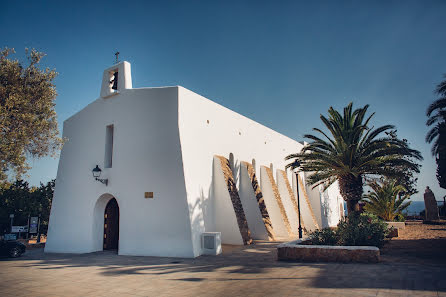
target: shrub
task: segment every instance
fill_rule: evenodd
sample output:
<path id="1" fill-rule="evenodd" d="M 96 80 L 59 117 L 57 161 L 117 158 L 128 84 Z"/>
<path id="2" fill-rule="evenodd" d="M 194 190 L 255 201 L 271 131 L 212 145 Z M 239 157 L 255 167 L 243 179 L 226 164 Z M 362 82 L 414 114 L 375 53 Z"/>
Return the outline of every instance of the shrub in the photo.
<path id="1" fill-rule="evenodd" d="M 394 221 L 399 222 L 405 222 L 406 220 L 406 215 L 402 213 L 398 214 L 394 219 Z"/>
<path id="2" fill-rule="evenodd" d="M 367 213 L 356 214 L 354 213 L 348 217 L 348 220 L 341 221 L 338 225 L 337 229 L 338 241 L 339 245 L 354 246 L 375 246 L 380 247 L 384 244 L 384 240 L 389 231 L 386 223 L 375 215 Z"/>
<path id="3" fill-rule="evenodd" d="M 362 197 L 365 199 L 365 205 L 364 209 L 368 212 L 376 215 L 386 221 L 404 221 L 403 211 L 404 211 L 410 206 L 409 196 L 406 192 L 406 188 L 398 184 L 396 180 L 382 179 L 381 182 L 375 181 L 368 184 L 372 189 L 372 191 Z"/>
<path id="4" fill-rule="evenodd" d="M 388 228 L 386 223 L 373 214 L 365 213 L 358 214 L 353 212 L 347 219 L 340 222 L 336 229 L 326 228 L 313 231 L 309 235 L 310 242 L 314 245 L 332 245 L 355 246 L 374 246 L 381 247 L 384 243 L 385 238 L 389 232 Z"/>
<path id="5" fill-rule="evenodd" d="M 336 230 L 334 230 L 330 228 L 324 228 L 322 229 L 318 229 L 314 231 L 309 234 L 311 244 L 316 245 L 336 245 L 338 241 L 337 235 L 335 231 Z"/>

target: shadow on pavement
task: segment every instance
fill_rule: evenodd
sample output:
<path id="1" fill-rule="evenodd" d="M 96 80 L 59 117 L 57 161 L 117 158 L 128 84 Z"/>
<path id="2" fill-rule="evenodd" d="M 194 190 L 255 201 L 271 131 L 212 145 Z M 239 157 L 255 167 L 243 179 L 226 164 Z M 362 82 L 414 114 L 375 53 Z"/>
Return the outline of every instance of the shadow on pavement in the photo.
<path id="1" fill-rule="evenodd" d="M 292 281 L 297 285 L 301 283 L 314 288 L 392 289 L 411 290 L 446 291 L 446 282 L 443 282 L 446 271 L 444 251 L 445 251 L 446 239 L 432 239 L 427 241 L 421 240 L 414 242 L 410 242 L 402 240 L 392 241 L 382 252 L 383 262 L 376 264 L 311 263 L 285 262 L 277 261 L 276 243 L 258 241 L 253 245 L 241 247 L 232 247 L 219 256 L 201 256 L 195 259 L 185 258 L 142 257 L 132 256 L 120 256 L 115 253 L 106 251 L 87 254 L 44 254 L 42 250 L 31 250 L 19 259 L 7 260 L 2 261 L 15 261 L 16 266 L 26 267 L 33 266 L 45 270 L 61 270 L 68 267 L 93 267 L 103 276 L 137 275 L 168 276 L 168 280 L 179 282 L 196 282 L 201 283 L 210 281 L 217 282 L 240 281 L 249 283 L 276 280 Z M 434 246 L 435 253 L 425 253 L 417 248 L 424 245 Z"/>

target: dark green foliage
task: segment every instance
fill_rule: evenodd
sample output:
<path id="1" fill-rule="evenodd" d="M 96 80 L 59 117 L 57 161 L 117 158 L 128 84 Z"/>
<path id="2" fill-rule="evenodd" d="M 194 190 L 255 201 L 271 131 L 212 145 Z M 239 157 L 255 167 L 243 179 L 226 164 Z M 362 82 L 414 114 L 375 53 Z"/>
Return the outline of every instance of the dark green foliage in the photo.
<path id="1" fill-rule="evenodd" d="M 318 229 L 310 233 L 309 236 L 312 245 L 337 245 L 338 240 L 336 232 L 331 228 L 324 228 L 322 229 Z"/>
<path id="2" fill-rule="evenodd" d="M 326 228 L 314 231 L 309 234 L 311 244 L 318 245 L 329 245 L 352 246 L 372 246 L 381 247 L 384 243 L 385 238 L 389 231 L 386 223 L 374 215 L 366 213 L 357 214 L 356 212 L 349 215 L 348 219 L 341 221 L 338 225 L 336 229 Z"/>
<path id="3" fill-rule="evenodd" d="M 9 57 L 15 50 L 6 48 L 0 51 L 0 181 L 4 181 L 13 176 L 18 179 L 31 168 L 26 159 L 33 158 L 39 158 L 56 154 L 59 150 L 62 144 L 59 134 L 55 108 L 55 102 L 57 93 L 54 83 L 57 73 L 49 68 L 41 69 L 39 63 L 45 55 L 35 50 L 26 51 L 28 63 L 23 63 Z"/>
<path id="4" fill-rule="evenodd" d="M 374 215 L 366 213 L 357 214 L 353 213 L 348 218 L 348 220 L 341 221 L 338 225 L 337 232 L 339 243 L 340 245 L 349 246 L 374 246 L 381 247 L 384 243 L 385 238 L 388 233 L 388 227 L 385 222 Z"/>
<path id="5" fill-rule="evenodd" d="M 372 190 L 372 191 L 364 195 L 365 205 L 364 210 L 375 215 L 386 221 L 395 221 L 396 218 L 401 219 L 402 213 L 409 207 L 410 203 L 409 199 L 406 188 L 398 184 L 396 180 L 382 179 L 380 182 L 376 181 L 371 182 L 368 184 Z"/>
<path id="6" fill-rule="evenodd" d="M 440 97 L 432 103 L 428 108 L 426 114 L 429 117 L 426 123 L 427 127 L 431 127 L 426 136 L 426 142 L 432 143 L 432 147 L 431 151 L 433 156 L 436 157 L 437 169 L 437 179 L 441 188 L 446 188 L 446 80 L 445 80 L 438 84 L 434 93 Z"/>
<path id="7" fill-rule="evenodd" d="M 392 179 L 397 180 L 397 184 L 402 185 L 406 189 L 404 194 L 409 197 L 419 192 L 416 188 L 418 179 L 417 176 L 417 172 L 410 168 L 403 166 L 394 166 L 393 169 L 400 172 Z M 384 133 L 392 138 L 398 138 L 396 129 Z M 407 139 L 402 139 L 408 146 L 410 145 Z"/>
<path id="8" fill-rule="evenodd" d="M 436 159 L 437 167 L 436 172 L 436 176 L 438 181 L 441 188 L 446 189 L 446 150 L 440 150 Z M 446 137 L 446 132 L 444 135 L 445 139 Z"/>
<path id="9" fill-rule="evenodd" d="M 308 184 L 315 186 L 322 185 L 326 188 L 338 180 L 341 195 L 347 203 L 349 212 L 359 211 L 358 202 L 362 197 L 364 179 L 368 176 L 383 176 L 396 178 L 408 171 L 419 173 L 419 165 L 415 162 L 422 159 L 420 152 L 410 148 L 407 142 L 392 136 L 383 134 L 394 129 L 393 125 L 385 125 L 374 129 L 370 125 L 370 121 L 374 114 L 366 116 L 368 105 L 354 110 L 351 102 L 344 110 L 342 114 L 330 107 L 328 119 L 322 115 L 320 117 L 326 128 L 326 132 L 316 128 L 312 129 L 320 135 L 305 135 L 310 141 L 300 153 L 292 154 L 286 157 L 287 160 L 298 160 L 299 170 L 311 172 L 308 178 Z M 297 163 L 293 163 L 286 166 L 295 169 Z"/>
<path id="10" fill-rule="evenodd" d="M 41 183 L 39 187 L 29 187 L 29 184 L 25 181 L 19 180 L 13 183 L 5 183 L 1 185 L 0 190 L 0 234 L 10 231 L 10 222 L 9 215 L 14 213 L 14 225 L 18 226 L 26 225 L 28 221 L 28 215 L 33 216 L 41 215 L 41 233 L 46 233 L 48 226 L 49 217 L 54 190 L 55 180 L 50 181 L 46 184 Z"/>

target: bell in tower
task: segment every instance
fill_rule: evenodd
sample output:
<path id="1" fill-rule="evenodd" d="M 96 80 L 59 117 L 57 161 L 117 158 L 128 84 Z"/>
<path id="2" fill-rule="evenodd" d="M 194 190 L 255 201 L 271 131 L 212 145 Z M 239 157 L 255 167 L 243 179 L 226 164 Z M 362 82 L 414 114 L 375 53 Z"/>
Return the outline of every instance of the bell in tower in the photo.
<path id="1" fill-rule="evenodd" d="M 118 72 L 116 72 L 118 71 L 114 72 L 112 80 L 111 79 L 110 84 L 112 84 L 112 87 L 110 87 L 114 90 L 117 90 L 118 84 Z"/>
<path id="2" fill-rule="evenodd" d="M 104 70 L 102 82 L 100 97 L 105 98 L 119 94 L 123 91 L 128 89 L 132 89 L 131 71 L 130 67 L 130 63 L 124 61 L 116 64 Z"/>

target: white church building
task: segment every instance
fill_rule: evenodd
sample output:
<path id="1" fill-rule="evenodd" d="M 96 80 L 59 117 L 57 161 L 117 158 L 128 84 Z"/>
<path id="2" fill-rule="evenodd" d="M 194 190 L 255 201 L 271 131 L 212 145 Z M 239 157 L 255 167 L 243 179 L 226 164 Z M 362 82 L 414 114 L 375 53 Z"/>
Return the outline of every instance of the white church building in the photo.
<path id="1" fill-rule="evenodd" d="M 135 255 L 181 257 L 196 257 L 204 253 L 202 236 L 208 232 L 219 232 L 222 244 L 251 244 L 252 240 L 272 240 L 298 237 L 298 214 L 297 187 L 299 192 L 302 225 L 306 231 L 336 225 L 343 215 L 343 201 L 335 183 L 326 191 L 306 185 L 304 172 L 298 174 L 300 186 L 296 187 L 296 174 L 285 168 L 285 156 L 300 151 L 302 144 L 180 86 L 144 88 L 132 88 L 131 70 L 129 62 L 121 62 L 104 71 L 100 97 L 65 121 L 63 127 L 63 136 L 66 141 L 61 152 L 51 213 L 45 252 L 70 253 L 86 253 L 117 248 L 119 255 Z"/>

